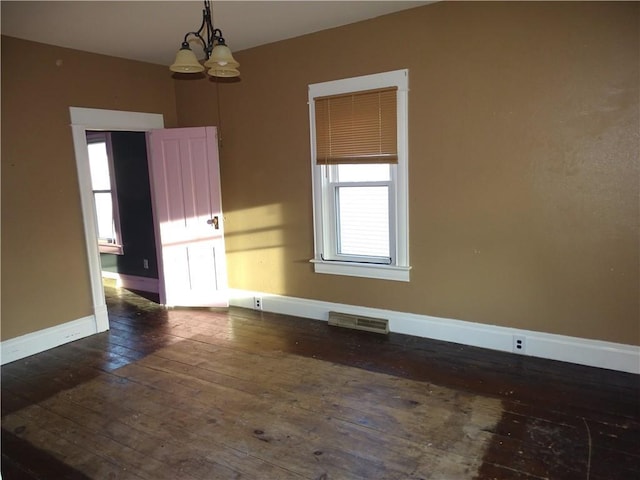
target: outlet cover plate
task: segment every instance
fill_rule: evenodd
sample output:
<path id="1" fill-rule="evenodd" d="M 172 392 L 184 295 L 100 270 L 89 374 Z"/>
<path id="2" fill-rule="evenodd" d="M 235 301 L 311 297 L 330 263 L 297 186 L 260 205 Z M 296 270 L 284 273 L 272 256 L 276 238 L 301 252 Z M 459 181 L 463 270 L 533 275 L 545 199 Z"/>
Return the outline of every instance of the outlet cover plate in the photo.
<path id="1" fill-rule="evenodd" d="M 526 353 L 526 337 L 522 335 L 513 335 L 513 345 L 512 349 L 513 353 L 524 354 Z"/>
<path id="2" fill-rule="evenodd" d="M 254 309 L 258 310 L 262 310 L 263 308 L 262 297 L 254 297 Z"/>

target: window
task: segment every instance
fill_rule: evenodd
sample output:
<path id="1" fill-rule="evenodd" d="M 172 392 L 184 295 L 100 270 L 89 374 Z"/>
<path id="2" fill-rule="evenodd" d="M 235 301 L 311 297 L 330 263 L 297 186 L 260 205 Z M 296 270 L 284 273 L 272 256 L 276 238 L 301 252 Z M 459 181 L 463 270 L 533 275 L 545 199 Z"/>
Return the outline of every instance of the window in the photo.
<path id="1" fill-rule="evenodd" d="M 408 69 L 309 85 L 309 108 L 310 112 L 315 243 L 313 263 L 316 272 L 404 281 L 409 281 L 408 222 L 408 117 L 407 113 L 408 81 Z"/>
<path id="2" fill-rule="evenodd" d="M 110 134 L 106 132 L 87 132 L 87 144 L 93 196 L 94 200 L 99 249 L 101 253 L 123 254 L 123 249 L 120 232 L 120 224 L 112 155 Z"/>

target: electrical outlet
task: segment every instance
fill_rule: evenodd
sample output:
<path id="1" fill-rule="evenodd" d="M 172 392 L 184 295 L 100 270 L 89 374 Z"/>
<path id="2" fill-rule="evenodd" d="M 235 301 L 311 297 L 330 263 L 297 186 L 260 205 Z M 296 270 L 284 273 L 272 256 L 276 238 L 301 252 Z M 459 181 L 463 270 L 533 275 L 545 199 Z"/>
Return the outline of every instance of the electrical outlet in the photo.
<path id="1" fill-rule="evenodd" d="M 514 335 L 513 338 L 513 345 L 512 349 L 513 353 L 525 354 L 526 352 L 526 337 L 521 335 Z"/>
<path id="2" fill-rule="evenodd" d="M 149 264 L 148 259 L 143 259 L 143 268 L 145 269 L 149 269 Z"/>
<path id="3" fill-rule="evenodd" d="M 258 310 L 262 310 L 263 306 L 261 297 L 254 297 L 254 309 Z"/>

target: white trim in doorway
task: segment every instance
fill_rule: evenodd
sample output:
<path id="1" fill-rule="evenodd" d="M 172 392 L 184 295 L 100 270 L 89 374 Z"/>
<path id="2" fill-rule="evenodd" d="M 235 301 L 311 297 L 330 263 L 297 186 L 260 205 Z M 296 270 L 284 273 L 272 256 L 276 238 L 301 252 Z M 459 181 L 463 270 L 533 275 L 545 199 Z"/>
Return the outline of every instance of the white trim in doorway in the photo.
<path id="1" fill-rule="evenodd" d="M 123 288 L 133 290 L 137 290 L 150 293 L 160 293 L 159 288 L 159 280 L 156 278 L 143 277 L 134 275 L 122 274 L 103 270 L 102 275 L 103 279 L 115 280 L 115 286 L 118 288 Z"/>
<path id="2" fill-rule="evenodd" d="M 129 131 L 140 131 L 144 132 L 154 129 L 164 128 L 163 114 L 120 111 L 77 107 L 69 107 L 76 161 L 83 219 L 92 295 L 93 307 L 96 325 L 96 332 L 107 331 L 109 327 L 106 304 L 103 287 L 94 210 L 86 137 L 86 130 Z"/>

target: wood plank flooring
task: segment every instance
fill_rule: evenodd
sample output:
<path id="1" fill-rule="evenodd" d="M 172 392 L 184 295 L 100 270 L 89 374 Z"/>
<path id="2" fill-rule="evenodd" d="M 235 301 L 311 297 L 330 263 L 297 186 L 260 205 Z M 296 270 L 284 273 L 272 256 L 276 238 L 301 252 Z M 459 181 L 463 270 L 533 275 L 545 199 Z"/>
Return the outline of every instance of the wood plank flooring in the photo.
<path id="1" fill-rule="evenodd" d="M 321 322 L 236 308 L 224 311 L 165 309 L 126 290 L 107 288 L 111 331 L 65 345 L 2 367 L 2 480 L 23 479 L 277 479 L 348 480 L 399 479 L 640 479 L 640 376 L 502 353 L 395 334 L 386 336 L 331 327 Z"/>

